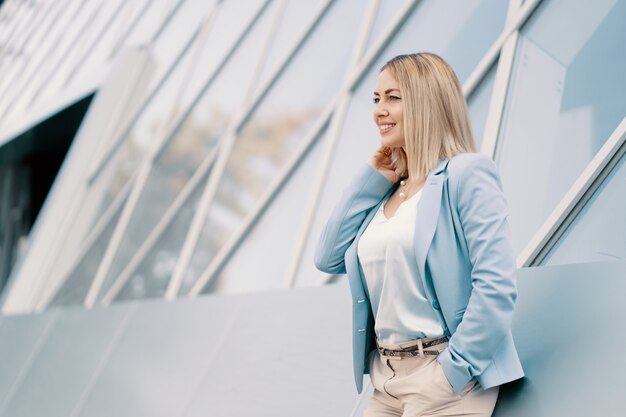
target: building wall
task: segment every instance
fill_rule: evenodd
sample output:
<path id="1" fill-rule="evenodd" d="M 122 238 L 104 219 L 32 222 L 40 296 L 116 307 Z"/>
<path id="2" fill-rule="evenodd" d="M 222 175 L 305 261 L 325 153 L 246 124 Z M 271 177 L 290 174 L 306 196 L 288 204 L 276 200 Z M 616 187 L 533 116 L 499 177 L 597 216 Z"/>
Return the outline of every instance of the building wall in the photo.
<path id="1" fill-rule="evenodd" d="M 0 128 L 2 143 L 90 91 L 97 92 L 66 163 L 45 204 L 3 296 L 4 313 L 43 310 L 51 306 L 96 305 L 146 298 L 196 297 L 200 294 L 246 292 L 321 285 L 333 278 L 315 271 L 311 253 L 324 221 L 346 183 L 379 142 L 372 118 L 371 94 L 379 67 L 396 54 L 431 50 L 449 61 L 459 76 L 468 101 L 478 149 L 496 160 L 510 205 L 510 219 L 519 266 L 619 259 L 626 253 L 624 211 L 622 156 L 626 126 L 624 120 L 626 56 L 622 53 L 626 1 L 603 0 L 598 2 L 550 0 L 401 1 L 318 0 L 304 3 L 293 0 L 179 0 L 21 2 L 13 0 L 0 7 L 3 76 L 0 80 Z"/>

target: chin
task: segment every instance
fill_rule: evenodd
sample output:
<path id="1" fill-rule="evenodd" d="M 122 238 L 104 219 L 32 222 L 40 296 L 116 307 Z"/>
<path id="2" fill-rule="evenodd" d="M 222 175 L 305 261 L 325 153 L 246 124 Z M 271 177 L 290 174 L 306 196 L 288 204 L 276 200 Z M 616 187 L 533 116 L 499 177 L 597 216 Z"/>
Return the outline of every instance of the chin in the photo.
<path id="1" fill-rule="evenodd" d="M 401 148 L 403 147 L 403 143 L 402 143 L 397 140 L 391 139 L 391 140 L 384 138 L 382 138 L 381 141 L 381 145 L 386 147 L 395 148 Z"/>

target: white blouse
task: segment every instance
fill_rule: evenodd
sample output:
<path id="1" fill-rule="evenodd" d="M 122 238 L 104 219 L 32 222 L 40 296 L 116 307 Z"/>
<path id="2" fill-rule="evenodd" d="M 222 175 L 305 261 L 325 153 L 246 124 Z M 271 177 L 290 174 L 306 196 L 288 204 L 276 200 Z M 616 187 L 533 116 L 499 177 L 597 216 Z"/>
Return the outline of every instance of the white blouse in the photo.
<path id="1" fill-rule="evenodd" d="M 385 200 L 360 238 L 357 249 L 358 256 L 364 275 L 375 321 L 375 330 L 378 341 L 385 343 L 396 344 L 423 337 L 439 337 L 443 335 L 443 330 L 431 305 L 427 300 L 418 269 L 414 248 L 414 233 L 418 202 L 421 196 L 421 190 L 399 205 L 393 217 L 387 219 L 384 213 Z"/>

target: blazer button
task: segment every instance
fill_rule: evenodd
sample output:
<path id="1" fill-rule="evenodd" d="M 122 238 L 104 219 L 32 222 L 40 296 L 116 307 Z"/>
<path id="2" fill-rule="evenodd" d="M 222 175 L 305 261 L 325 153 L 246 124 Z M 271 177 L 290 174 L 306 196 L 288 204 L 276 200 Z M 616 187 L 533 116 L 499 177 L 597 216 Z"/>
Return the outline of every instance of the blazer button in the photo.
<path id="1" fill-rule="evenodd" d="M 357 303 L 361 304 L 359 303 L 364 303 L 365 301 L 365 299 L 359 299 L 358 298 Z"/>
<path id="2" fill-rule="evenodd" d="M 365 329 L 363 328 L 361 328 L 356 330 L 359 332 L 365 332 Z"/>
<path id="3" fill-rule="evenodd" d="M 434 300 L 432 304 L 433 308 L 437 310 L 440 310 L 440 305 L 438 301 L 439 300 Z"/>

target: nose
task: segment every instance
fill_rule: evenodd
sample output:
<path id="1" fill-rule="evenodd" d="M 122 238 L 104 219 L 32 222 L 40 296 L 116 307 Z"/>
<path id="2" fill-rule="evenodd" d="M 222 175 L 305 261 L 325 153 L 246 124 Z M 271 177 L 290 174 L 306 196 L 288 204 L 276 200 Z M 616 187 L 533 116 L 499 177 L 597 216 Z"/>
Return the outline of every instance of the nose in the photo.
<path id="1" fill-rule="evenodd" d="M 381 117 L 385 117 L 389 115 L 389 113 L 386 107 L 383 103 L 384 102 L 379 101 L 376 105 L 374 112 L 374 116 L 377 118 Z"/>

